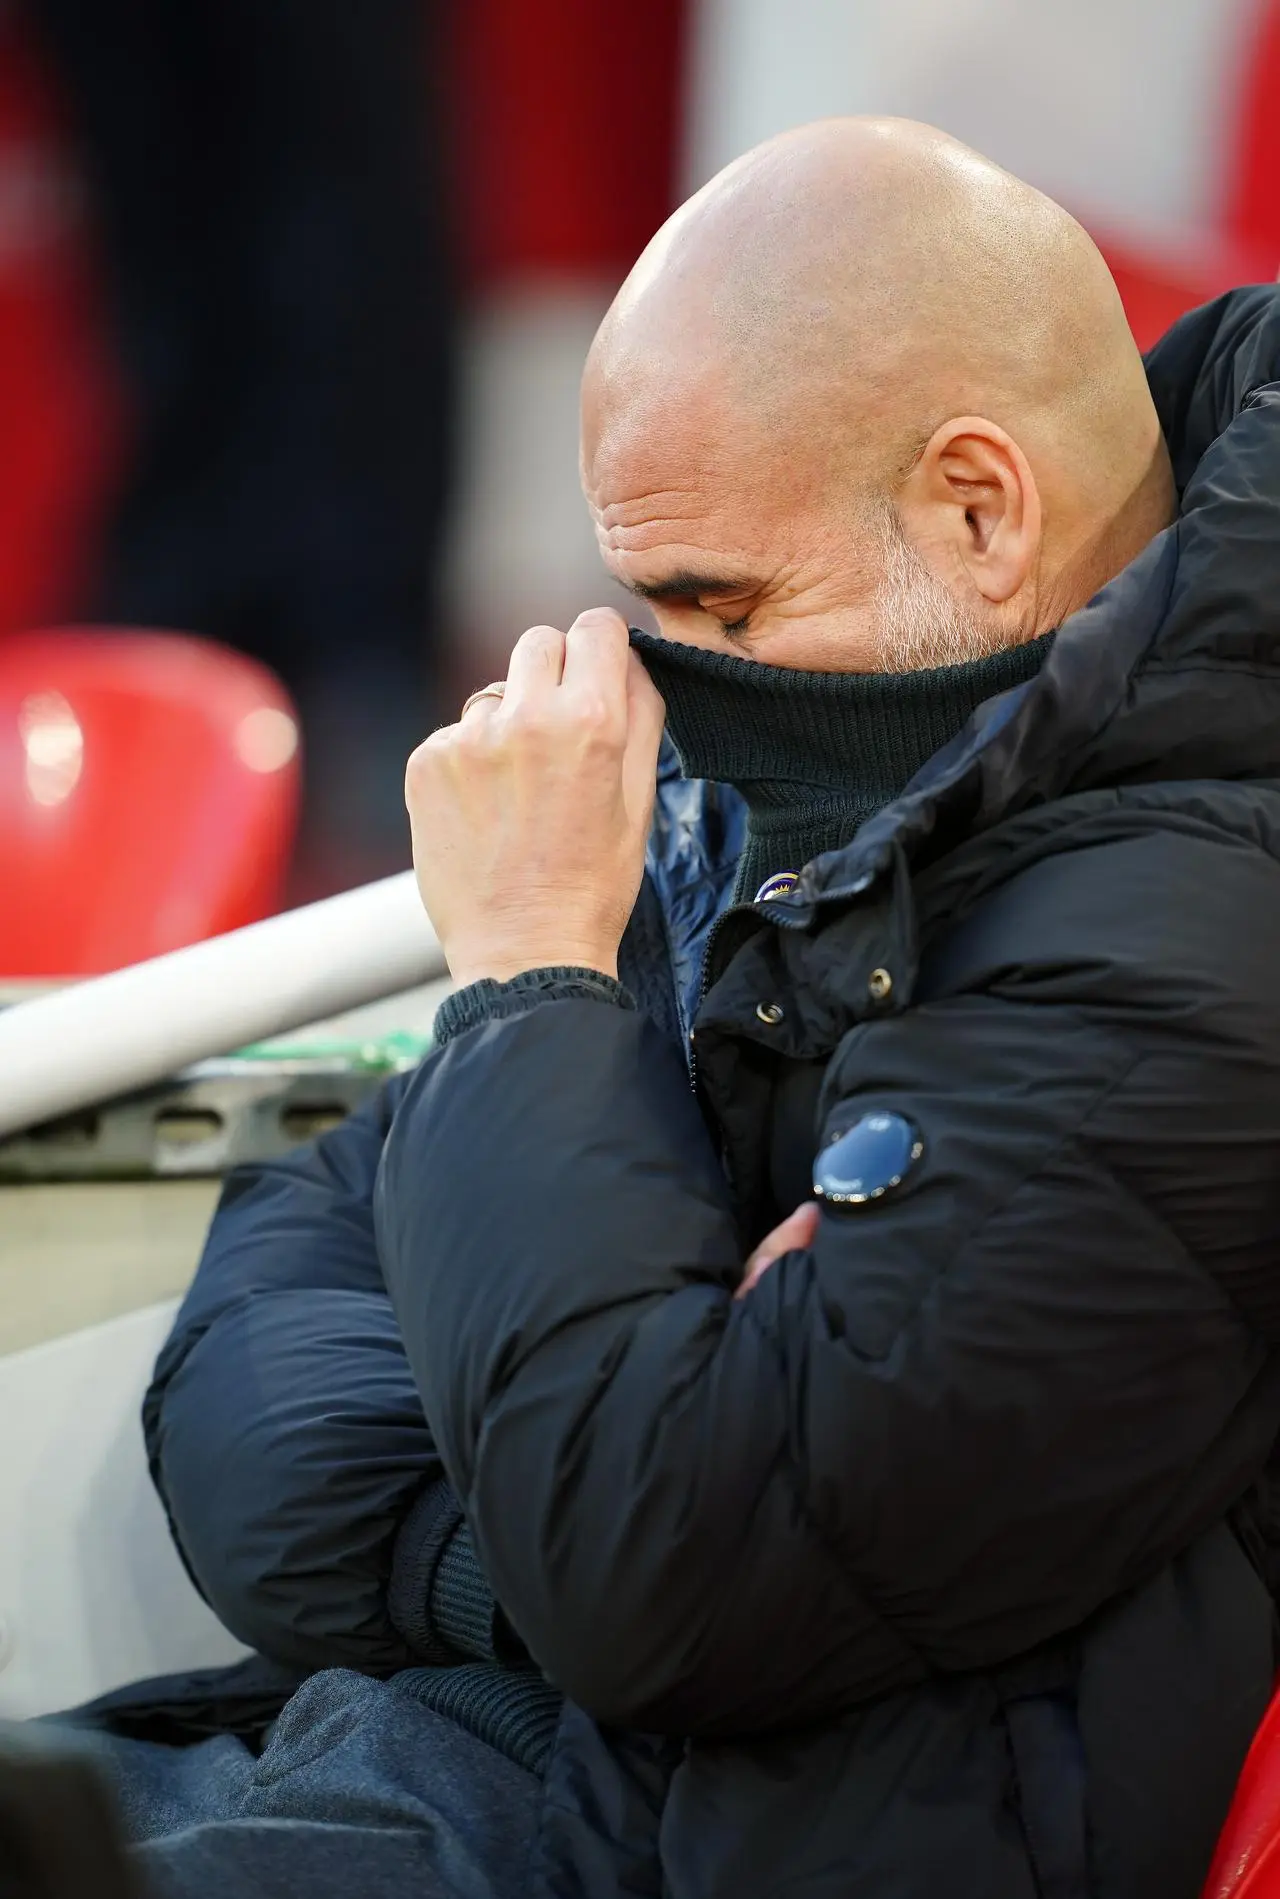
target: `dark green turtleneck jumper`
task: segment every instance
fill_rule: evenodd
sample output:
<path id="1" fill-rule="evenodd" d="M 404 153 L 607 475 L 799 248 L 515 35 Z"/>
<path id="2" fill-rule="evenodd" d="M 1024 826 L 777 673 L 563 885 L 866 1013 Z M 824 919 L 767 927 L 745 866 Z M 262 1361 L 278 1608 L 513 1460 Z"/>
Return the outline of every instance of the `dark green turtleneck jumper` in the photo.
<path id="1" fill-rule="evenodd" d="M 748 809 L 747 839 L 739 869 L 734 899 L 750 900 L 769 876 L 788 871 L 797 873 L 815 856 L 845 844 L 868 817 L 898 797 L 928 759 L 955 736 L 981 703 L 1035 676 L 1048 650 L 1051 635 L 962 665 L 898 674 L 812 673 L 770 666 L 632 631 L 632 642 L 666 702 L 667 725 L 687 776 L 727 783 L 741 791 Z"/>

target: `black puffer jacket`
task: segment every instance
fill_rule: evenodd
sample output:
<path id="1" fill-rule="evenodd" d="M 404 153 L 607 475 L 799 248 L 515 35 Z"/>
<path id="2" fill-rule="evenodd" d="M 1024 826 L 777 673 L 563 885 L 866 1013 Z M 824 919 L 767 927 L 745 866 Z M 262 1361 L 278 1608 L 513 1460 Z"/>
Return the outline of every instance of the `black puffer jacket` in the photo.
<path id="1" fill-rule="evenodd" d="M 1270 289 L 1239 293 L 1181 323 L 1148 366 L 1183 493 L 1181 519 L 1061 632 L 1038 680 L 990 706 L 849 848 L 811 864 L 792 896 L 732 913 L 715 934 L 696 1030 L 698 1105 L 678 1049 L 644 1011 L 546 985 L 500 990 L 489 1021 L 458 1035 L 424 1065 L 339 1183 L 353 1232 L 377 1151 L 376 1250 L 437 1449 L 509 1623 L 567 1697 L 551 1754 L 531 1894 L 682 1899 L 1194 1899 L 1274 1670 L 1268 1466 L 1280 1422 L 1280 307 Z M 778 1261 L 746 1300 L 731 1298 L 745 1253 L 775 1211 L 764 1201 L 778 1135 L 812 1154 L 868 1115 L 902 1116 L 924 1146 L 899 1187 L 859 1209 L 825 1209 L 815 1247 Z M 214 1320 L 175 1337 L 150 1407 L 153 1456 L 189 1555 L 206 1509 L 190 1481 L 199 1393 L 233 1389 Z M 410 1420 L 400 1414 L 373 1511 L 390 1549 Z M 290 1201 L 275 1191 L 258 1233 L 290 1247 Z M 359 1278 L 373 1297 L 372 1246 L 361 1236 Z"/>

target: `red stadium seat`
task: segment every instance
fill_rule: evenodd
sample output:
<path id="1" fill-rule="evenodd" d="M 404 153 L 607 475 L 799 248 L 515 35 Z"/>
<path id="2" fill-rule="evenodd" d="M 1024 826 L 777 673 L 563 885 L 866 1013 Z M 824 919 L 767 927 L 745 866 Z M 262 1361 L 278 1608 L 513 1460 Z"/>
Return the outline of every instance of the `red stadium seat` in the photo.
<path id="1" fill-rule="evenodd" d="M 253 921 L 276 908 L 294 830 L 298 792 L 298 728 L 292 705 L 274 676 L 258 664 L 211 642 L 170 633 L 77 629 L 0 638 L 0 977 L 96 974 Z"/>
<path id="2" fill-rule="evenodd" d="M 1216 1852 L 1202 1899 L 1280 1899 L 1280 1695 L 1276 1696 L 1262 1722 L 1246 1760 Z"/>

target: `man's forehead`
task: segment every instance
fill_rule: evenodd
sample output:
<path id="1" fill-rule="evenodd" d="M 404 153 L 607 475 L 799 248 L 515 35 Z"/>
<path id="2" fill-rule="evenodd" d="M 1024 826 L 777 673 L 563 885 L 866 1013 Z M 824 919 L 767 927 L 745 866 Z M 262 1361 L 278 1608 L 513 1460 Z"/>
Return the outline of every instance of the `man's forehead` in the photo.
<path id="1" fill-rule="evenodd" d="M 643 596 L 680 594 L 695 598 L 698 591 L 714 591 L 726 580 L 758 572 L 766 553 L 767 525 L 745 494 L 700 487 L 673 487 L 596 503 L 590 508 L 604 566 L 624 585 Z"/>
<path id="2" fill-rule="evenodd" d="M 670 531 L 693 526 L 721 537 L 754 539 L 753 526 L 769 508 L 770 493 L 779 475 L 763 445 L 754 444 L 713 414 L 695 412 L 674 401 L 660 411 L 627 419 L 601 432 L 594 445 L 584 438 L 582 461 L 583 490 L 601 541 L 623 554 L 643 548 Z"/>
<path id="3" fill-rule="evenodd" d="M 704 486 L 719 457 L 720 419 L 709 405 L 684 400 L 677 390 L 667 399 L 621 402 L 591 414 L 584 410 L 581 452 L 584 486 L 592 502 L 602 509 L 629 505 L 648 495 L 687 491 Z"/>
<path id="4" fill-rule="evenodd" d="M 603 565 L 621 584 L 643 596 L 692 599 L 743 595 L 754 591 L 773 574 L 803 559 L 806 546 L 821 538 L 822 526 L 813 515 L 814 495 L 803 492 L 786 465 L 772 467 L 766 455 L 692 451 L 675 444 L 664 459 L 657 450 L 626 468 L 621 461 L 597 471 L 597 479 L 585 489 Z M 648 473 L 651 485 L 640 485 Z"/>
<path id="5" fill-rule="evenodd" d="M 679 538 L 680 530 L 715 519 L 722 510 L 713 485 L 700 483 L 696 486 L 672 486 L 612 494 L 604 487 L 588 500 L 600 543 L 623 557 L 642 552 L 663 541 Z"/>
<path id="6" fill-rule="evenodd" d="M 617 391 L 615 398 L 584 406 L 582 481 L 604 565 L 617 581 L 643 596 L 696 599 L 752 593 L 771 573 L 794 562 L 814 524 L 807 521 L 815 500 L 810 461 L 793 443 L 763 439 L 713 386 L 673 388 L 668 398 L 647 378 L 642 393 Z"/>
<path id="7" fill-rule="evenodd" d="M 734 592 L 754 578 L 758 566 L 739 549 L 722 546 L 709 536 L 695 534 L 691 529 L 687 534 L 671 533 L 650 537 L 643 545 L 621 549 L 602 536 L 598 538 L 601 555 L 608 572 L 631 592 L 644 599 L 698 598 Z"/>

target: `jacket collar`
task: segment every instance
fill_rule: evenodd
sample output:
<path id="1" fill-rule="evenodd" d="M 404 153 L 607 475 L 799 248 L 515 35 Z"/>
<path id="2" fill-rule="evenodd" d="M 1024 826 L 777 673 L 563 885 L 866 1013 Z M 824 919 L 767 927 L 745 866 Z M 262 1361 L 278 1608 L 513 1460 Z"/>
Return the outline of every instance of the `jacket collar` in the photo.
<path id="1" fill-rule="evenodd" d="M 768 904 L 771 917 L 802 927 L 819 903 L 862 893 L 898 858 L 918 865 L 1021 810 L 1083 790 L 1160 780 L 1280 778 L 1280 288 L 1263 286 L 1231 294 L 1181 320 L 1147 358 L 1148 376 L 1172 456 L 1180 494 L 1180 517 L 1060 630 L 1037 678 L 981 706 L 961 734 L 927 763 L 901 798 L 870 819 L 848 846 L 813 861 L 794 890 Z"/>

